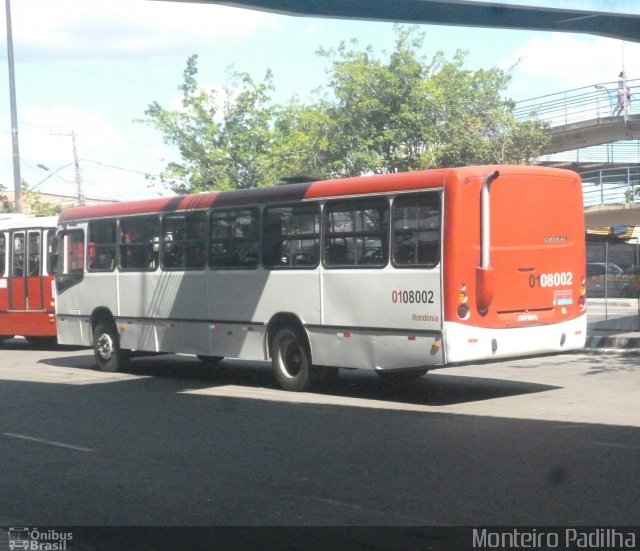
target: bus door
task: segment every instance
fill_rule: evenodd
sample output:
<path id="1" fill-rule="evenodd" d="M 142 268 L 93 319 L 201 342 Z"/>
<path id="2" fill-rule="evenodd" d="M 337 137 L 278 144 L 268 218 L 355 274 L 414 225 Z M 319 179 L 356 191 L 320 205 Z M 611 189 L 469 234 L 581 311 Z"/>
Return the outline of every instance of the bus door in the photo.
<path id="1" fill-rule="evenodd" d="M 9 290 L 9 310 L 43 310 L 43 294 L 41 273 L 42 269 L 42 238 L 40 230 L 29 230 L 27 231 L 16 231 L 11 233 L 10 243 L 11 257 L 9 268 L 8 286 Z"/>
<path id="2" fill-rule="evenodd" d="M 6 312 L 8 309 L 9 303 L 7 271 L 6 261 L 8 257 L 7 252 L 7 234 L 0 232 L 0 312 Z"/>

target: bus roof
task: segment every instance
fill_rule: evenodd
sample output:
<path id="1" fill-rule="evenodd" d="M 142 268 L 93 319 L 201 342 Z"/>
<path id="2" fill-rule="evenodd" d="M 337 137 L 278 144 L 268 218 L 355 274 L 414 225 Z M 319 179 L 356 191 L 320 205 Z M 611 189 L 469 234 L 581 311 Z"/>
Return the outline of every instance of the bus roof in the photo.
<path id="1" fill-rule="evenodd" d="M 380 175 L 374 175 L 280 185 L 266 188 L 257 188 L 229 191 L 214 191 L 189 195 L 147 199 L 89 206 L 73 207 L 62 212 L 58 218 L 61 223 L 77 220 L 115 216 L 199 209 L 214 207 L 239 206 L 266 203 L 280 203 L 313 199 L 413 190 L 417 189 L 443 187 L 448 180 L 470 177 L 484 177 L 497 170 L 508 174 L 525 173 L 529 175 L 558 173 L 573 174 L 568 170 L 535 166 L 511 165 L 486 165 L 481 166 L 448 168 Z"/>
<path id="2" fill-rule="evenodd" d="M 0 215 L 0 230 L 30 228 L 53 228 L 57 226 L 58 216 L 48 216 L 14 213 L 4 213 Z"/>

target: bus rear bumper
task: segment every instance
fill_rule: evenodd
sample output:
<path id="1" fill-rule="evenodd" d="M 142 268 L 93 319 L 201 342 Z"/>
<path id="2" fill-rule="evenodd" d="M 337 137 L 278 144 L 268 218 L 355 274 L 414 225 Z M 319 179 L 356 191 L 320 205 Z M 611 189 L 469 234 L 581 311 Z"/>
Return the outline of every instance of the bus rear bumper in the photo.
<path id="1" fill-rule="evenodd" d="M 445 360 L 447 364 L 473 361 L 486 360 L 581 349 L 585 347 L 587 320 L 586 313 L 577 318 L 556 324 L 510 328 L 484 328 L 452 322 L 444 322 L 444 339 Z"/>

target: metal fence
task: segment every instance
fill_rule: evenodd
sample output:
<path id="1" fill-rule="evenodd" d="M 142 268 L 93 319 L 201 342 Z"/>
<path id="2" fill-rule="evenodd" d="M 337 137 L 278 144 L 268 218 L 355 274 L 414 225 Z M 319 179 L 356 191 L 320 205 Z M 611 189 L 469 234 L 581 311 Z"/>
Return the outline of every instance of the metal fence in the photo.
<path id="1" fill-rule="evenodd" d="M 588 318 L 590 326 L 603 330 L 636 331 L 640 330 L 640 244 L 607 242 L 587 242 L 587 279 L 586 283 L 588 304 Z"/>
<path id="2" fill-rule="evenodd" d="M 640 203 L 640 167 L 636 166 L 620 167 L 583 172 L 581 174 L 583 185 L 584 206 L 587 207 L 596 205 L 607 204 Z"/>
<path id="3" fill-rule="evenodd" d="M 537 119 L 547 121 L 551 127 L 562 126 L 587 120 L 593 120 L 600 121 L 613 116 L 617 103 L 617 81 L 601 83 L 525 100 L 518 101 L 514 110 L 514 114 L 518 120 L 524 120 Z M 640 79 L 626 80 L 633 97 L 628 107 L 630 108 L 622 113 L 623 118 L 638 110 Z"/>

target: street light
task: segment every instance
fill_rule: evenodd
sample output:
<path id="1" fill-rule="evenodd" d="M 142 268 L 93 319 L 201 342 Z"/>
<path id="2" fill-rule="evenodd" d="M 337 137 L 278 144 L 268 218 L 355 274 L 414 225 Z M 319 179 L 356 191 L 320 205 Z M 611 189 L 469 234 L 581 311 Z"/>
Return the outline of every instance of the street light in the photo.
<path id="1" fill-rule="evenodd" d="M 610 108 L 610 114 L 613 114 L 613 103 L 611 95 L 610 90 L 604 86 L 599 84 L 595 84 L 594 87 L 599 90 L 604 90 L 607 94 L 609 100 Z M 598 119 L 599 117 L 599 102 L 597 103 L 598 107 Z M 596 96 L 596 100 L 598 101 L 598 96 Z"/>
<path id="2" fill-rule="evenodd" d="M 73 184 L 59 175 L 58 172 L 74 164 L 73 162 L 64 165 L 54 170 L 52 170 L 44 164 L 40 163 L 37 164 L 37 167 L 49 173 L 46 177 L 34 185 L 27 190 L 31 192 L 52 177 L 55 176 L 63 181 L 68 184 L 73 186 Z"/>

